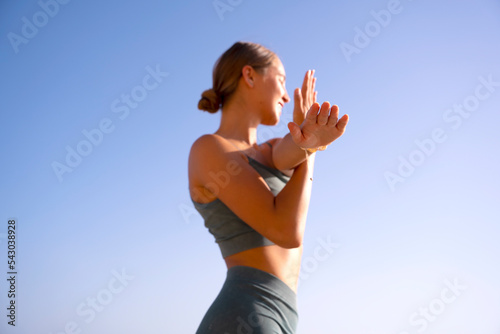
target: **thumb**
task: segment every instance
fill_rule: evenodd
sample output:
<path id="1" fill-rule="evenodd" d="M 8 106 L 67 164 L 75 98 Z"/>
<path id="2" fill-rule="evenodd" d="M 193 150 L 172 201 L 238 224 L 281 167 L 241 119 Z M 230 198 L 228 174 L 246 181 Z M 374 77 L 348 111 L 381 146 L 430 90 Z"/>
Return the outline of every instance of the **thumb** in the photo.
<path id="1" fill-rule="evenodd" d="M 346 114 L 344 115 L 343 115 L 339 121 L 338 121 L 336 126 L 339 131 L 344 132 L 347 125 L 349 121 L 349 116 L 350 115 Z"/>
<path id="2" fill-rule="evenodd" d="M 293 141 L 297 144 L 301 142 L 302 142 L 302 133 L 300 128 L 297 124 L 293 122 L 289 122 L 288 124 L 288 128 L 292 137 Z"/>

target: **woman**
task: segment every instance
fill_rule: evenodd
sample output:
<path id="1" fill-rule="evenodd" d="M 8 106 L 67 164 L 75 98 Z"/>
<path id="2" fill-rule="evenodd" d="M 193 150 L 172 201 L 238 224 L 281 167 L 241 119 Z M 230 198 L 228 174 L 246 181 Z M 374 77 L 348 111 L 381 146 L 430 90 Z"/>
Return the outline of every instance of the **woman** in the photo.
<path id="1" fill-rule="evenodd" d="M 298 319 L 296 304 L 296 294 L 302 251 L 302 243 L 311 191 L 315 151 L 323 149 L 343 134 L 348 121 L 347 114 L 338 120 L 338 107 L 325 102 L 321 107 L 316 101 L 314 71 L 308 71 L 305 76 L 302 89 L 295 89 L 293 122 L 287 123 L 290 133 L 282 138 L 274 138 L 262 144 L 256 143 L 258 125 L 277 125 L 283 105 L 290 101 L 285 85 L 285 70 L 277 55 L 263 46 L 253 43 L 237 42 L 218 59 L 213 71 L 213 87 L 202 94 L 198 108 L 213 113 L 222 108 L 220 128 L 214 133 L 201 136 L 192 145 L 189 158 L 189 188 L 193 204 L 205 220 L 205 225 L 214 236 L 228 269 L 226 280 L 220 292 L 200 323 L 197 333 L 295 333 Z"/>

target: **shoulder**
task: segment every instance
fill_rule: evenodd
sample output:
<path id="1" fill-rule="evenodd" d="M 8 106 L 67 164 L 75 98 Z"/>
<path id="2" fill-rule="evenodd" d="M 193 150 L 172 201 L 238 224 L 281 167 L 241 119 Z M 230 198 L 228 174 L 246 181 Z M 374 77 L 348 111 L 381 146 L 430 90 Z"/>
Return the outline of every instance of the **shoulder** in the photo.
<path id="1" fill-rule="evenodd" d="M 266 141 L 261 144 L 260 147 L 261 150 L 266 157 L 266 159 L 272 168 L 276 168 L 274 164 L 273 157 L 273 150 L 282 139 L 282 138 L 277 137 L 279 138 L 273 138 Z"/>
<path id="2" fill-rule="evenodd" d="M 220 157 L 221 154 L 225 154 L 231 152 L 231 147 L 229 143 L 222 137 L 218 135 L 214 134 L 204 134 L 195 140 L 192 145 L 190 153 L 190 157 L 196 158 L 200 158 L 204 159 L 216 156 Z"/>
<path id="3" fill-rule="evenodd" d="M 204 134 L 198 138 L 194 141 L 191 147 L 190 155 L 192 155 L 197 153 L 201 151 L 202 152 L 214 145 L 217 141 L 218 139 L 215 135 L 211 134 Z"/>
<path id="4" fill-rule="evenodd" d="M 191 168 L 193 164 L 197 166 L 199 162 L 203 161 L 205 162 L 211 157 L 218 151 L 222 149 L 223 143 L 221 143 L 221 139 L 215 135 L 211 134 L 205 134 L 196 139 L 193 143 L 189 155 L 189 164 Z"/>
<path id="5" fill-rule="evenodd" d="M 205 134 L 195 140 L 191 148 L 189 155 L 189 168 L 190 174 L 201 176 L 211 171 L 216 171 L 222 168 L 228 168 L 227 164 L 233 165 L 237 162 L 239 164 L 243 162 L 248 162 L 246 156 L 240 152 L 236 151 L 232 145 L 224 138 L 215 134 Z"/>
<path id="6" fill-rule="evenodd" d="M 276 137 L 278 138 L 273 138 L 268 140 L 262 144 L 262 148 L 267 158 L 268 164 L 270 166 L 273 168 L 277 169 L 274 162 L 273 155 L 273 149 L 284 139 L 281 137 Z M 282 173 L 290 177 L 293 173 L 293 168 L 285 170 L 280 170 Z"/>
<path id="7" fill-rule="evenodd" d="M 275 146 L 278 143 L 283 139 L 280 137 L 276 137 L 278 138 L 273 138 L 268 140 L 268 141 L 265 142 L 265 144 L 271 147 Z"/>
<path id="8" fill-rule="evenodd" d="M 271 145 L 273 145 L 278 142 L 282 140 L 284 138 L 280 137 L 276 137 L 276 138 L 269 139 L 269 140 L 265 142 L 268 143 Z"/>
<path id="9" fill-rule="evenodd" d="M 198 202 L 205 203 L 210 202 L 216 198 L 216 197 L 207 192 L 205 188 L 206 181 L 208 177 L 207 175 L 220 158 L 221 154 L 224 150 L 224 145 L 221 141 L 222 138 L 212 134 L 205 134 L 196 139 L 193 143 L 190 150 L 188 160 L 188 170 L 189 186 L 192 199 L 193 198 Z"/>

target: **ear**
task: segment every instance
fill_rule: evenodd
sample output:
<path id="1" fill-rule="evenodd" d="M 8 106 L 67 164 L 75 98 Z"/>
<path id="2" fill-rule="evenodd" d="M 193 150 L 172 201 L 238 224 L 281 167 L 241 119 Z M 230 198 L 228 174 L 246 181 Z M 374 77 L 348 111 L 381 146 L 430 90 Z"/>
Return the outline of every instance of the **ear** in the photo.
<path id="1" fill-rule="evenodd" d="M 252 66 L 248 65 L 245 65 L 242 69 L 242 77 L 243 81 L 247 86 L 251 88 L 254 86 L 254 82 L 256 73 Z"/>

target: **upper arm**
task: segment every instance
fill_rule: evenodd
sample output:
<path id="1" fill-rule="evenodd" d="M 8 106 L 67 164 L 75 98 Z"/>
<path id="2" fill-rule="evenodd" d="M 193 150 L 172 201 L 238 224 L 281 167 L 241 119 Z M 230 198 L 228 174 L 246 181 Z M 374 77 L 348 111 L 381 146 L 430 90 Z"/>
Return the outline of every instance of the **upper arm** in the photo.
<path id="1" fill-rule="evenodd" d="M 279 223 L 280 217 L 276 215 L 274 196 L 260 174 L 246 162 L 243 155 L 228 143 L 214 135 L 204 135 L 195 141 L 191 149 L 189 160 L 189 172 L 194 174 L 198 183 L 220 200 L 241 219 L 262 235 L 278 245 L 286 245 L 286 231 L 280 231 L 278 227 L 283 225 Z"/>

